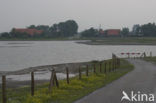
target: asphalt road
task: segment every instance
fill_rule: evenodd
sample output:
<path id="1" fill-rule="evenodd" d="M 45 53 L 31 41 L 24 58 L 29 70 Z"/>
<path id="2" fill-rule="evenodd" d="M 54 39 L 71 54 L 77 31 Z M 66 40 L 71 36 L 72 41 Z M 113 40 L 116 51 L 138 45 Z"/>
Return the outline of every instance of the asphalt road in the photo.
<path id="1" fill-rule="evenodd" d="M 132 60 L 128 60 L 133 64 L 134 64 L 135 68 L 132 72 L 130 72 L 119 79 L 115 81 L 100 89 L 99 89 L 85 97 L 75 102 L 76 103 L 156 103 L 156 65 L 152 64 L 152 63 L 141 60 L 131 59 Z M 131 99 L 131 93 L 133 90 L 135 94 L 137 94 L 136 98 L 140 94 L 147 94 L 148 98 L 150 97 L 149 94 L 153 94 L 155 95 L 154 102 L 146 101 L 146 97 L 143 98 L 144 100 L 140 102 L 137 101 L 137 102 L 133 100 L 134 101 L 123 100 L 122 102 L 121 99 L 123 96 L 122 92 L 125 91 Z M 137 100 L 139 100 L 138 98 Z M 139 92 L 141 93 L 138 93 Z"/>

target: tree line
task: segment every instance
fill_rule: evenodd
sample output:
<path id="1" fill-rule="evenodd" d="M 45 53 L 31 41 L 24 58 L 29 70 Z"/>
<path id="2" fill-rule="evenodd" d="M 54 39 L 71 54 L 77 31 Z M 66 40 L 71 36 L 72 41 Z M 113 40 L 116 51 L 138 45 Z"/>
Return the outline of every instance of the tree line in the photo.
<path id="1" fill-rule="evenodd" d="M 132 31 L 129 30 L 129 28 L 123 28 L 121 34 L 123 34 L 125 36 L 136 36 L 151 37 L 155 37 L 156 35 L 156 24 L 154 23 L 147 23 L 149 24 L 138 25 L 140 24 L 135 24 L 132 29 Z"/>
<path id="2" fill-rule="evenodd" d="M 44 37 L 49 38 L 49 37 L 53 38 L 60 37 L 70 37 L 75 35 L 76 33 L 77 35 L 78 29 L 78 23 L 77 25 L 76 21 L 72 20 L 66 20 L 68 21 L 57 23 L 59 24 L 53 24 L 52 26 L 44 25 L 36 25 L 38 26 L 32 25 L 28 26 L 27 29 L 32 29 L 41 30 L 43 31 L 41 35 L 33 35 L 34 38 L 35 37 Z M 12 32 L 7 32 L 1 33 L 1 37 L 5 37 L 10 38 L 8 37 L 13 38 L 11 37 L 21 38 L 32 37 L 32 36 L 31 36 L 26 33 L 14 32 L 14 28 L 10 31 Z"/>
<path id="3" fill-rule="evenodd" d="M 52 26 L 44 25 L 36 25 L 38 26 L 32 25 L 31 25 L 26 28 L 31 29 L 41 30 L 44 32 L 40 35 L 34 35 L 33 37 L 42 37 L 49 38 L 68 37 L 73 37 L 77 35 L 80 35 L 80 37 L 101 37 L 100 32 L 103 29 L 96 29 L 92 27 L 83 31 L 78 33 L 78 25 L 76 21 L 72 20 L 66 20 L 68 21 L 57 23 L 59 24 L 53 24 Z M 156 24 L 154 23 L 150 23 L 146 24 L 142 24 L 144 25 L 135 24 L 133 27 L 131 32 L 130 29 L 126 27 L 122 28 L 120 34 L 120 36 L 124 37 L 133 36 L 138 36 L 151 37 L 155 37 L 156 35 Z M 15 37 L 16 38 L 22 38 L 31 37 L 33 36 L 28 35 L 25 33 L 24 32 L 21 36 L 21 33 L 13 32 L 13 28 L 11 32 L 7 32 L 1 33 L 1 37 L 11 38 Z"/>
<path id="4" fill-rule="evenodd" d="M 154 23 L 147 23 L 149 24 L 138 25 L 140 24 L 135 24 L 132 29 L 132 31 L 129 31 L 131 30 L 127 27 L 122 28 L 120 34 L 121 37 L 127 37 L 131 36 L 136 37 L 140 36 L 147 37 L 155 37 L 156 35 L 156 24 Z M 83 37 L 101 37 L 100 35 L 100 31 L 102 30 L 96 29 L 92 27 L 92 28 L 87 29 L 83 31 L 80 33 L 82 36 Z"/>

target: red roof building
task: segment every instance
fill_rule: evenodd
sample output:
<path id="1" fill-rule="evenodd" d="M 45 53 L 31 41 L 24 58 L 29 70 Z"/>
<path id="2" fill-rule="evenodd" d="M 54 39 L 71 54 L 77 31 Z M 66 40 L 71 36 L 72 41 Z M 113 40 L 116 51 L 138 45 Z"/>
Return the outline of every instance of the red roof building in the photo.
<path id="1" fill-rule="evenodd" d="M 14 32 L 21 33 L 25 33 L 32 36 L 36 34 L 40 35 L 41 34 L 44 32 L 42 30 L 32 29 L 23 29 L 19 28 L 17 29 L 18 28 L 14 29 Z"/>
<path id="2" fill-rule="evenodd" d="M 108 36 L 119 36 L 121 31 L 119 30 L 121 29 L 110 29 L 106 30 L 107 37 Z"/>

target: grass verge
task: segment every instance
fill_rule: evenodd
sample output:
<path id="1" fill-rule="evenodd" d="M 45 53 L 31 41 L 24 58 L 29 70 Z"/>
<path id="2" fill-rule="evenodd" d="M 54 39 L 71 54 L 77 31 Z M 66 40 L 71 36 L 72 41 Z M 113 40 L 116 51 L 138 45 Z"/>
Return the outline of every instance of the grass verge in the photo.
<path id="1" fill-rule="evenodd" d="M 150 62 L 156 63 L 156 56 L 152 57 L 147 57 L 143 59 Z"/>
<path id="2" fill-rule="evenodd" d="M 76 100 L 81 98 L 86 95 L 96 90 L 97 89 L 102 87 L 106 85 L 119 78 L 130 71 L 133 70 L 134 67 L 127 61 L 122 59 L 121 61 L 121 65 L 119 68 L 112 72 L 108 73 L 105 74 L 103 69 L 102 68 L 102 73 L 99 72 L 99 67 L 97 64 L 96 69 L 96 73 L 89 73 L 89 77 L 87 77 L 84 75 L 82 75 L 82 79 L 80 80 L 79 81 L 78 77 L 70 78 L 70 84 L 68 84 L 67 85 L 66 80 L 60 80 L 59 82 L 60 88 L 54 87 L 51 93 L 48 92 L 48 83 L 38 86 L 36 86 L 35 95 L 33 98 L 30 94 L 30 87 L 25 87 L 13 89 L 7 89 L 7 98 L 8 102 L 6 103 L 71 103 Z M 0 98 L 1 96 L 1 90 L 0 92 Z M 108 65 L 107 67 L 107 72 L 108 70 Z M 110 61 L 112 60 L 109 60 L 106 62 Z M 104 68 L 104 66 L 101 67 Z"/>
<path id="3" fill-rule="evenodd" d="M 84 44 L 95 45 L 156 45 L 156 38 L 154 37 L 123 37 L 125 38 L 117 37 L 108 37 L 106 38 L 94 39 L 94 38 L 89 40 L 92 40 L 90 41 L 83 42 Z"/>

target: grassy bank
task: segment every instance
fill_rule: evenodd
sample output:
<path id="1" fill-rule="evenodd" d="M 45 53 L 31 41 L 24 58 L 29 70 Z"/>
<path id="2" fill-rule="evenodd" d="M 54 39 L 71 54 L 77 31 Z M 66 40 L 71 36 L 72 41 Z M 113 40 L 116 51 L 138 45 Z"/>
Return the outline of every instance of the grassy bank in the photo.
<path id="1" fill-rule="evenodd" d="M 85 44 L 94 45 L 156 45 L 156 37 L 123 37 L 125 38 L 117 37 L 112 38 L 114 37 L 110 37 L 106 38 L 96 39 L 92 38 L 91 41 L 84 42 Z"/>
<path id="2" fill-rule="evenodd" d="M 150 62 L 156 63 L 156 56 L 154 57 L 147 57 L 143 59 Z"/>
<path id="3" fill-rule="evenodd" d="M 121 66 L 117 69 L 115 71 L 104 74 L 104 65 L 102 65 L 102 73 L 100 73 L 98 64 L 97 66 L 96 64 L 96 73 L 93 73 L 91 68 L 90 70 L 89 77 L 83 75 L 81 80 L 78 79 L 78 77 L 71 78 L 70 80 L 70 84 L 68 84 L 67 85 L 66 80 L 60 80 L 59 83 L 60 87 L 58 88 L 54 87 L 52 92 L 50 94 L 48 91 L 48 83 L 42 85 L 36 86 L 35 95 L 33 98 L 30 94 L 30 87 L 25 87 L 13 89 L 8 89 L 7 92 L 8 98 L 8 103 L 71 103 L 76 100 L 96 90 L 97 89 L 102 87 L 119 78 L 130 71 L 133 70 L 133 65 L 129 64 L 130 63 L 125 60 L 121 60 Z M 90 63 L 100 63 L 94 61 Z M 107 72 L 109 68 L 107 64 Z M 0 92 L 0 97 L 1 95 L 1 90 Z M 109 60 L 106 62 L 110 61 L 112 60 Z"/>

